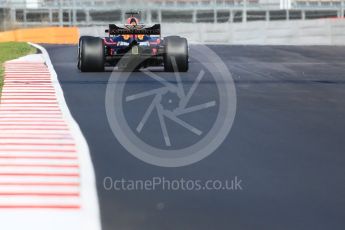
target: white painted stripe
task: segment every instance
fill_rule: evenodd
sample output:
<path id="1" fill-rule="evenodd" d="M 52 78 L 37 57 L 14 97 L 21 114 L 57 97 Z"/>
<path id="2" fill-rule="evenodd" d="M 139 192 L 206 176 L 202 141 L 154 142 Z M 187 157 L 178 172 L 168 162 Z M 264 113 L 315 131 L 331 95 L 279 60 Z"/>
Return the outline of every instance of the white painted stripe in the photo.
<path id="1" fill-rule="evenodd" d="M 31 127 L 23 126 L 17 127 L 10 126 L 6 127 L 0 127 L 0 131 L 2 132 L 11 133 L 16 133 L 14 132 L 21 133 L 27 131 L 31 131 L 35 133 L 52 133 L 57 132 L 55 133 L 62 132 L 68 132 L 68 127 Z"/>
<path id="2" fill-rule="evenodd" d="M 12 120 L 8 119 L 1 119 L 0 117 L 0 125 L 8 125 L 12 124 L 19 125 L 25 124 L 36 125 L 67 125 L 62 121 L 57 119 L 55 120 L 51 119 L 51 120 L 44 119 L 43 121 L 38 120 L 31 119 L 33 120 L 24 119 L 18 120 L 20 119 L 15 119 L 13 118 Z"/>
<path id="3" fill-rule="evenodd" d="M 0 145 L 7 144 L 5 145 L 10 145 L 14 144 L 14 145 L 19 143 L 28 145 L 30 144 L 34 144 L 38 143 L 43 144 L 53 144 L 57 145 L 62 144 L 68 144 L 72 145 L 75 144 L 74 140 L 72 139 L 56 139 L 40 140 L 34 139 L 36 140 L 24 140 L 13 137 L 12 139 L 1 139 L 0 137 Z"/>
<path id="4" fill-rule="evenodd" d="M 6 76 L 7 74 L 11 75 L 9 74 L 14 74 L 19 76 L 21 75 L 25 75 L 29 73 L 26 71 L 5 71 Z M 34 75 L 39 74 L 50 74 L 47 72 L 41 72 L 40 70 L 36 70 L 34 71 L 30 71 L 30 74 L 36 74 Z"/>
<path id="5" fill-rule="evenodd" d="M 24 70 L 22 69 L 14 68 L 17 66 L 18 68 L 18 63 L 13 63 L 13 65 L 11 64 L 6 63 L 6 67 L 8 65 L 10 67 L 8 71 L 11 72 L 25 72 L 25 67 L 26 69 L 30 68 L 28 69 L 38 70 L 42 70 L 40 69 L 45 70 L 43 71 L 50 73 L 47 70 L 47 68 L 43 68 L 46 66 L 42 63 L 34 63 L 30 66 L 26 65 L 23 65 Z"/>
<path id="6" fill-rule="evenodd" d="M 9 76 L 30 76 L 35 75 L 39 77 L 47 76 L 50 74 L 48 73 L 43 70 L 42 72 L 38 69 L 36 70 L 27 70 L 19 72 L 13 71 L 5 71 L 6 75 Z"/>
<path id="7" fill-rule="evenodd" d="M 52 158 L 57 159 L 64 158 L 69 159 L 73 159 L 77 158 L 77 155 L 75 153 L 60 151 L 55 152 L 51 151 L 30 151 L 32 152 L 20 150 L 18 151 L 0 151 L 0 158 L 10 158 L 15 157 L 16 159 L 20 158 L 24 159 L 29 158 L 40 158 L 47 159 Z"/>
<path id="8" fill-rule="evenodd" d="M 2 100 L 12 100 L 21 99 L 28 100 L 47 100 L 47 98 L 50 102 L 53 99 L 55 99 L 54 95 L 29 95 L 23 96 L 25 95 L 18 95 L 18 94 L 14 96 L 4 95 L 2 95 Z"/>
<path id="9" fill-rule="evenodd" d="M 29 138 L 35 138 L 39 139 L 41 138 L 46 139 L 44 138 L 55 139 L 72 139 L 72 135 L 66 132 L 62 133 L 50 133 L 42 132 L 36 133 L 29 131 L 26 132 L 22 132 L 18 134 L 19 133 L 13 132 L 0 132 L 0 137 L 5 139 L 6 138 L 16 137 L 19 139 L 24 137 Z"/>
<path id="10" fill-rule="evenodd" d="M 56 114 L 58 112 L 62 113 L 61 112 L 59 109 L 52 109 L 46 110 L 39 108 L 40 109 L 36 108 L 29 109 L 21 108 L 14 109 L 16 108 L 0 108 L 0 110 L 1 114 L 5 114 L 9 113 L 13 114 L 20 113 L 28 114 L 30 111 L 30 113 L 43 114 L 48 114 L 48 113 L 52 114 Z"/>
<path id="11" fill-rule="evenodd" d="M 13 118 L 22 117 L 40 117 L 44 118 L 48 117 L 53 118 L 60 118 L 61 116 L 62 115 L 47 114 L 43 113 L 35 114 L 30 113 L 20 114 L 14 113 L 8 114 L 0 113 L 0 118 L 5 118 L 9 117 Z"/>
<path id="12" fill-rule="evenodd" d="M 43 99 L 41 100 L 48 99 L 54 99 L 55 97 L 55 95 L 51 94 L 37 94 L 27 95 L 21 94 L 11 95 L 3 94 L 2 96 L 2 100 L 7 100 L 11 99 L 12 100 L 20 98 L 21 99 L 35 99 L 33 100 L 39 99 Z"/>
<path id="13" fill-rule="evenodd" d="M 57 160 L 49 159 L 50 160 L 44 159 L 24 159 L 20 158 L 10 159 L 1 159 L 0 157 L 0 165 L 9 164 L 7 165 L 14 164 L 18 164 L 37 165 L 50 165 L 48 164 L 57 165 L 68 165 L 72 166 L 73 165 L 78 164 L 78 160 L 70 160 L 66 159 L 66 160 L 61 159 Z"/>
<path id="14" fill-rule="evenodd" d="M 1 117 L 0 115 L 0 122 L 34 122 L 40 122 L 38 121 L 47 122 L 61 122 L 61 119 L 57 118 L 43 117 L 29 117 L 31 116 L 23 117 Z"/>
<path id="15" fill-rule="evenodd" d="M 11 100 L 5 99 L 0 103 L 2 103 L 1 108 L 14 107 L 28 106 L 32 105 L 37 106 L 56 105 L 57 103 L 57 101 L 53 100 L 39 100 L 41 99 L 35 100 L 24 99 L 20 100 Z"/>
<path id="16" fill-rule="evenodd" d="M 49 159 L 50 160 L 40 159 L 24 159 L 20 158 L 12 159 L 1 159 L 0 157 L 0 164 L 2 168 L 2 165 L 62 165 L 67 167 L 71 167 L 79 164 L 77 160 L 65 160 L 61 159 L 57 160 Z"/>
<path id="17" fill-rule="evenodd" d="M 30 128 L 44 128 L 52 126 L 61 128 L 68 127 L 66 123 L 62 122 L 54 122 L 32 121 L 24 121 L 12 120 L 15 122 L 5 121 L 0 121 L 1 127 L 0 125 L 0 129 L 3 128 L 9 128 L 7 127 L 13 128 L 24 127 L 33 126 Z"/>
<path id="18" fill-rule="evenodd" d="M 73 152 L 75 151 L 75 147 L 73 146 L 64 146 L 63 144 L 59 145 L 39 146 L 36 144 L 30 144 L 20 145 L 12 144 L 14 145 L 7 144 L 9 145 L 1 146 L 0 147 L 0 153 L 9 152 L 17 152 L 26 151 L 30 150 L 30 152 L 35 152 L 32 150 L 36 150 L 37 152 L 37 154 L 42 151 L 43 151 L 50 152 L 48 151 L 55 152 L 59 152 L 64 153 L 64 151 L 69 152 Z"/>
<path id="19" fill-rule="evenodd" d="M 6 74 L 7 79 L 3 81 L 9 83 L 41 83 L 52 83 L 49 78 L 50 77 L 39 77 L 41 78 L 33 77 L 11 77 L 7 75 Z"/>
<path id="20" fill-rule="evenodd" d="M 69 132 L 68 132 L 64 130 L 7 130 L 0 132 L 0 133 L 5 134 L 18 134 L 29 133 L 35 135 L 35 134 L 42 135 L 55 135 L 59 134 L 60 135 L 64 135 L 68 136 L 70 135 Z"/>
<path id="21" fill-rule="evenodd" d="M 36 79 L 38 78 L 33 79 L 27 78 L 28 79 L 22 78 L 13 78 L 6 75 L 7 79 L 4 80 L 5 83 L 10 84 L 31 84 L 31 83 L 36 84 L 40 84 L 42 83 L 49 84 L 53 83 L 47 78 L 43 79 Z"/>
<path id="22" fill-rule="evenodd" d="M 41 90 L 51 90 L 53 89 L 51 85 L 43 86 L 35 85 L 37 86 L 31 86 L 29 87 L 28 85 L 24 84 L 23 85 L 9 86 L 11 85 L 7 86 L 6 85 L 6 89 L 12 90 L 16 91 L 25 90 L 25 91 L 29 89 L 32 90 L 40 91 Z"/>
<path id="23" fill-rule="evenodd" d="M 73 204 L 77 205 L 80 203 L 78 198 L 72 197 L 37 197 L 33 196 L 29 197 L 6 196 L 5 196 L 0 196 L 0 205 L 21 205 L 25 204 L 30 205 L 28 204 L 42 205 L 46 205 L 51 204 L 60 205 Z M 22 220 L 21 216 L 18 216 L 18 220 L 16 221 L 23 221 Z M 36 226 L 39 227 L 40 225 L 40 221 L 36 223 Z M 27 213 L 26 215 L 30 215 L 31 216 L 35 214 L 36 213 L 31 213 L 31 215 Z M 30 229 L 34 230 L 35 229 L 28 227 L 30 228 L 22 228 L 25 229 Z M 60 215 L 57 215 L 56 218 L 60 217 Z M 41 229 L 42 228 L 35 228 L 37 229 Z M 14 228 L 9 228 L 12 229 L 16 229 Z M 3 222 L 2 225 L 3 227 Z M 52 228 L 47 228 L 50 229 Z"/>
<path id="24" fill-rule="evenodd" d="M 67 173 L 65 174 L 74 173 L 79 173 L 79 169 L 77 168 L 62 168 L 44 167 L 46 168 L 40 167 L 28 167 L 8 166 L 1 166 L 0 169 L 0 177 L 1 175 L 1 174 L 12 173 L 21 173 L 25 174 L 38 173 L 45 173 L 49 174 L 58 173 Z M 0 188 L 1 190 L 1 185 Z"/>
<path id="25" fill-rule="evenodd" d="M 78 183 L 80 182 L 80 178 L 76 177 L 54 177 L 34 176 L 27 176 L 25 177 L 0 177 L 0 184 L 3 183 L 43 183 L 41 182 L 48 183 Z"/>
<path id="26" fill-rule="evenodd" d="M 35 71 L 39 70 L 46 71 L 46 68 L 43 66 L 38 64 L 34 64 L 36 65 L 28 66 L 23 65 L 23 67 L 22 67 L 21 67 L 20 71 L 28 71 L 32 70 L 30 71 Z M 9 71 L 14 71 L 12 72 L 18 71 L 18 67 L 17 69 L 18 63 L 17 63 L 13 65 L 8 65 L 7 63 L 6 67 L 6 70 Z M 22 63 L 21 65 L 22 66 Z"/>
<path id="27" fill-rule="evenodd" d="M 49 184 L 45 186 L 39 185 L 41 186 L 0 186 L 0 195 L 1 197 L 1 193 L 11 193 L 15 192 L 26 193 L 47 193 L 51 192 L 62 193 L 79 193 L 79 189 L 78 186 L 49 186 Z"/>
<path id="28" fill-rule="evenodd" d="M 55 91 L 50 89 L 49 90 L 45 89 L 17 89 L 3 88 L 2 93 L 6 94 L 7 93 L 50 93 L 55 94 Z"/>
<path id="29" fill-rule="evenodd" d="M 32 82 L 39 83 L 52 83 L 49 79 L 48 77 L 41 78 L 37 78 L 31 77 L 33 78 L 23 77 L 12 77 L 9 79 L 4 80 L 5 84 L 8 83 L 28 83 Z M 9 77 L 8 75 L 5 76 Z"/>
<path id="30" fill-rule="evenodd" d="M 9 83 L 3 84 L 8 88 L 12 88 L 16 89 L 25 88 L 29 88 L 33 89 L 35 88 L 39 89 L 48 88 L 46 89 L 52 88 L 52 85 L 49 83 L 36 83 L 22 82 L 19 82 L 15 83 Z"/>

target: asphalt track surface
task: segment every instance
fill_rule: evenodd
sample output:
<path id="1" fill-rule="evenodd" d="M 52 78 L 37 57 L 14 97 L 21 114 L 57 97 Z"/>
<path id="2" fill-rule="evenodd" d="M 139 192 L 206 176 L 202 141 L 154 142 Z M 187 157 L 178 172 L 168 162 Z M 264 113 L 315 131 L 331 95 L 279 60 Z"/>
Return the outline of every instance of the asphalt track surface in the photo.
<path id="1" fill-rule="evenodd" d="M 345 185 L 344 180 L 345 166 L 345 86 L 345 47 L 239 46 L 210 46 L 222 59 L 232 73 L 237 93 L 237 108 L 236 117 L 231 131 L 224 143 L 210 156 L 196 164 L 179 168 L 164 168 L 150 165 L 139 160 L 127 152 L 112 134 L 108 122 L 105 109 L 105 93 L 110 73 L 80 73 L 76 68 L 76 46 L 56 46 L 46 45 L 57 73 L 69 107 L 74 117 L 79 124 L 88 142 L 96 173 L 103 229 L 149 230 L 170 229 L 304 229 L 343 229 L 345 225 Z M 230 179 L 237 176 L 242 180 L 243 191 L 134 191 L 108 191 L 103 188 L 104 177 L 135 179 L 148 179 L 157 176 L 173 179 L 185 178 L 196 179 Z M 138 78 L 139 72 L 129 86 L 137 89 L 144 88 L 153 83 L 146 78 Z M 182 75 L 183 79 L 193 79 L 197 70 L 202 68 L 192 61 L 190 73 Z M 205 87 L 204 94 L 213 93 Z M 206 119 L 201 119 L 197 122 L 203 123 Z M 192 46 L 192 51 L 199 46 Z"/>

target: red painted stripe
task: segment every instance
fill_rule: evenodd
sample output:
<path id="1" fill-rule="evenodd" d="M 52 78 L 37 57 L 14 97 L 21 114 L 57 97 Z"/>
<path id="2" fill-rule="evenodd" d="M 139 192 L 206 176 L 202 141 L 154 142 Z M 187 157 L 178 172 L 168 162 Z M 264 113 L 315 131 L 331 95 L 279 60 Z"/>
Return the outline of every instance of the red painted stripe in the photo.
<path id="1" fill-rule="evenodd" d="M 23 71 L 17 71 L 10 68 L 6 67 L 5 73 L 7 73 L 7 75 L 16 75 L 27 74 L 31 74 L 48 75 L 49 73 L 50 72 L 45 69 L 43 68 L 37 68 L 35 69 L 31 68 L 23 69 Z"/>
<path id="2" fill-rule="evenodd" d="M 58 104 L 56 103 L 50 103 L 52 102 L 45 104 L 43 101 L 42 103 L 38 102 L 29 102 L 23 103 L 19 102 L 17 103 L 13 103 L 14 105 L 12 106 L 10 105 L 11 103 L 3 103 L 7 105 L 5 106 L 4 104 L 1 108 L 34 108 L 55 108 L 53 109 L 59 108 Z"/>
<path id="3" fill-rule="evenodd" d="M 66 123 L 58 124 L 54 123 L 48 124 L 42 124 L 44 123 L 38 124 L 27 124 L 18 122 L 17 124 L 1 124 L 1 120 L 0 123 L 0 125 L 6 126 L 14 126 L 18 127 L 27 126 L 35 126 L 39 125 L 41 129 L 42 126 L 50 126 L 65 127 L 67 128 L 68 126 L 67 127 Z M 1 129 L 1 126 L 0 127 Z"/>
<path id="4" fill-rule="evenodd" d="M 17 82 L 17 81 L 21 82 L 23 81 L 27 82 L 27 81 L 35 83 L 39 82 L 46 83 L 52 83 L 52 81 L 49 76 L 47 76 L 36 78 L 31 77 L 27 78 L 21 77 L 17 78 L 16 76 L 8 77 L 8 76 L 3 80 L 10 82 Z M 21 80 L 23 79 L 28 79 L 26 80 Z"/>
<path id="5" fill-rule="evenodd" d="M 37 94 L 44 94 L 48 92 L 43 92 L 39 91 L 35 92 L 26 91 L 22 91 L 20 92 L 11 92 L 3 93 L 3 95 L 6 94 L 34 94 L 32 93 Z M 49 94 L 55 94 L 55 92 L 53 91 L 49 91 Z"/>
<path id="6" fill-rule="evenodd" d="M 25 78 L 25 77 L 37 79 L 44 78 L 52 79 L 51 78 L 49 74 L 32 74 L 28 73 L 24 74 L 17 75 L 19 74 L 11 74 L 9 73 L 5 75 L 5 79 L 18 78 Z"/>
<path id="7" fill-rule="evenodd" d="M 59 196 L 68 197 L 78 197 L 80 194 L 78 192 L 70 193 L 65 193 L 61 192 L 51 193 L 33 192 L 0 192 L 0 196 L 54 196 L 61 197 Z"/>
<path id="8" fill-rule="evenodd" d="M 0 173 L 0 177 L 3 176 L 11 176 L 18 177 L 16 176 L 25 177 L 59 177 L 79 177 L 79 173 Z"/>
<path id="9" fill-rule="evenodd" d="M 0 167 L 29 167 L 46 168 L 79 168 L 79 166 L 75 164 L 74 165 L 72 164 L 0 164 Z M 1 186 L 1 182 L 0 184 Z"/>
<path id="10" fill-rule="evenodd" d="M 27 87 L 26 89 L 22 89 L 18 90 L 20 89 L 14 90 L 15 89 L 8 90 L 7 88 L 3 88 L 3 93 L 27 93 L 25 92 L 32 93 L 55 93 L 53 89 L 32 89 Z"/>
<path id="11" fill-rule="evenodd" d="M 38 93 L 32 92 L 31 94 L 19 92 L 9 93 L 4 92 L 6 93 L 2 93 L 2 97 L 5 98 L 40 98 L 38 97 L 45 98 L 54 98 L 57 96 L 53 93 Z"/>
<path id="12" fill-rule="evenodd" d="M 22 97 L 26 98 L 33 97 L 52 97 L 56 96 L 55 93 L 47 91 L 42 92 L 34 91 L 17 91 L 15 90 L 6 92 L 6 88 L 5 88 L 2 94 L 2 96 L 7 97 Z"/>
<path id="13" fill-rule="evenodd" d="M 16 182 L 0 182 L 0 186 L 53 186 L 60 187 L 58 186 L 65 187 L 75 187 L 80 186 L 80 183 L 68 183 L 62 182 L 64 183 L 42 182 L 20 182 L 22 183 Z"/>
<path id="14" fill-rule="evenodd" d="M 16 136 L 10 137 L 6 137 L 0 136 L 1 139 L 6 140 L 14 140 L 12 139 L 19 140 L 56 140 L 56 139 L 69 141 L 73 141 L 75 140 L 71 137 L 69 138 L 63 137 L 63 135 L 60 136 L 62 137 L 53 136 L 55 137 L 46 137 L 42 136 L 30 137 Z"/>
<path id="15" fill-rule="evenodd" d="M 55 109 L 39 109 L 35 110 L 29 109 L 8 109 L 4 108 L 6 109 L 0 107 L 0 112 L 11 112 L 15 111 L 30 112 L 47 112 L 51 111 L 54 112 L 59 111 L 61 110 Z"/>
<path id="16" fill-rule="evenodd" d="M 51 83 L 36 82 L 20 81 L 4 81 L 4 85 L 8 87 L 14 87 L 16 86 L 21 87 L 25 86 L 26 87 L 42 87 L 40 86 L 49 87 L 47 86 L 51 87 Z"/>
<path id="17" fill-rule="evenodd" d="M 17 103 L 40 103 L 36 101 L 41 101 L 41 103 L 53 103 L 57 104 L 57 100 L 54 97 L 54 95 L 40 96 L 41 95 L 36 96 L 32 96 L 23 98 L 23 96 L 21 95 L 16 96 L 18 97 L 11 96 L 6 96 L 8 95 L 4 96 L 3 95 L 2 100 L 3 102 L 8 101 L 12 101 L 10 102 Z M 22 100 L 18 102 L 13 102 L 17 100 Z M 35 101 L 36 102 L 29 102 L 31 101 Z"/>
<path id="18" fill-rule="evenodd" d="M 24 130 L 22 131 L 31 130 L 40 131 L 45 130 L 43 131 L 51 130 L 55 130 L 59 131 L 64 130 L 68 131 L 70 129 L 66 128 L 39 128 L 41 127 L 33 128 L 25 128 L 27 127 L 19 128 L 20 127 L 12 128 L 2 128 L 0 125 L 0 130 L 4 130 L 11 131 L 9 130 L 15 131 Z"/>
<path id="19" fill-rule="evenodd" d="M 57 116 L 61 117 L 63 115 L 60 113 L 31 113 L 17 112 L 19 113 L 15 113 L 15 115 L 24 115 L 22 116 L 18 116 L 18 118 L 22 118 L 23 117 L 37 115 L 36 118 L 41 116 L 43 117 L 48 115 Z M 1 117 L 3 118 L 7 118 L 9 117 L 3 116 Z M 11 113 L 6 113 L 9 114 Z"/>
<path id="20" fill-rule="evenodd" d="M 49 99 L 53 100 L 55 97 L 55 95 L 31 95 L 27 96 L 23 95 L 8 95 L 4 94 L 6 95 L 2 95 L 2 100 L 5 100 L 10 99 L 14 100 L 18 99 L 17 100 L 21 98 L 24 98 L 24 100 L 30 100 L 30 98 L 32 98 L 36 100 L 36 99 L 39 100 L 45 100 L 49 98 Z"/>
<path id="21" fill-rule="evenodd" d="M 12 77 L 27 76 L 31 76 L 29 75 L 33 76 L 42 77 L 47 77 L 49 74 L 46 72 L 41 72 L 37 71 L 39 72 L 5 72 L 5 79 L 8 79 Z"/>
<path id="22" fill-rule="evenodd" d="M 16 143 L 12 142 L 14 143 L 0 143 L 0 146 L 4 146 L 2 145 L 9 146 L 75 146 L 75 144 L 65 143 Z M 1 148 L 0 150 L 1 152 Z"/>
<path id="23" fill-rule="evenodd" d="M 14 83 L 16 84 L 10 83 L 4 83 L 4 86 L 7 88 L 24 88 L 22 87 L 31 89 L 34 88 L 52 88 L 51 84 L 28 84 L 24 82 L 20 83 Z"/>
<path id="24" fill-rule="evenodd" d="M 62 140 L 66 140 L 73 141 L 74 139 L 72 137 L 68 138 L 65 137 L 65 135 L 49 137 L 44 136 L 44 134 L 41 136 L 36 136 L 32 137 L 26 136 L 27 137 L 21 136 L 11 136 L 13 137 L 5 136 L 0 136 L 0 139 L 7 139 L 24 140 L 55 140 L 57 139 Z M 18 134 L 21 135 L 23 134 Z M 39 135 L 41 135 L 40 133 Z M 57 133 L 56 135 L 58 135 Z"/>
<path id="25" fill-rule="evenodd" d="M 8 79 L 4 80 L 4 85 L 16 85 L 20 86 L 25 85 L 29 87 L 29 86 L 38 85 L 52 85 L 53 83 L 48 81 L 47 79 L 40 79 L 40 81 L 30 82 L 33 80 L 27 79 Z M 43 81 L 47 81 L 48 82 L 43 82 Z"/>
<path id="26" fill-rule="evenodd" d="M 2 96 L 3 100 L 5 100 L 7 98 L 18 98 L 22 97 L 27 98 L 39 98 L 43 99 L 46 98 L 55 98 L 55 95 L 53 94 L 36 94 L 26 95 L 21 93 L 17 93 L 12 95 L 12 94 L 3 93 Z"/>
<path id="27" fill-rule="evenodd" d="M 58 103 L 54 103 L 50 102 L 47 103 L 43 102 L 14 102 L 12 103 L 8 102 L 4 103 L 0 102 L 5 106 L 2 106 L 2 108 L 59 108 Z M 15 104 L 12 106 L 10 105 Z"/>
<path id="28" fill-rule="evenodd" d="M 32 71 L 26 73 L 29 73 L 34 72 L 38 70 L 41 70 L 45 72 L 49 72 L 47 68 L 44 66 L 27 66 L 21 65 L 21 69 L 19 71 L 17 67 L 16 69 L 16 66 L 5 66 L 7 71 L 16 72 L 21 72 L 29 70 L 30 70 Z"/>
<path id="29" fill-rule="evenodd" d="M 16 113 L 13 113 L 11 110 L 10 112 L 2 111 L 2 113 L 0 113 L 0 118 L 10 118 L 13 116 L 14 119 L 15 117 L 22 118 L 27 117 L 32 118 L 30 117 L 35 118 L 42 117 L 42 118 L 46 117 L 50 118 L 53 117 L 57 117 L 61 118 L 62 117 L 62 113 L 58 111 L 54 111 L 38 112 L 36 113 L 32 112 L 28 113 L 27 111 L 22 112 L 20 111 Z M 2 107 L 0 105 L 0 111 Z"/>
<path id="30" fill-rule="evenodd" d="M 5 84 L 8 83 L 20 83 L 20 84 L 29 82 L 32 83 L 37 83 L 52 84 L 52 81 L 50 79 L 46 78 L 26 78 L 22 77 L 24 78 L 5 78 L 4 80 Z"/>
<path id="31" fill-rule="evenodd" d="M 72 160 L 76 160 L 79 159 L 75 156 L 22 156 L 16 155 L 18 156 L 13 155 L 9 156 L 1 156 L 0 154 L 0 159 L 40 159 L 44 160 L 49 159 L 59 160 L 60 159 L 62 160 L 67 159 Z"/>
<path id="32" fill-rule="evenodd" d="M 49 123 L 47 122 L 56 123 L 61 123 L 66 124 L 64 120 L 60 119 L 53 119 L 37 117 L 31 117 L 29 120 L 28 118 L 18 119 L 17 120 L 13 118 L 1 118 L 0 116 L 0 123 L 14 122 L 21 123 L 29 122 L 36 123 Z"/>
<path id="33" fill-rule="evenodd" d="M 31 90 L 36 89 L 51 89 L 55 88 L 51 85 L 35 85 L 29 84 L 31 85 L 25 84 L 20 84 L 8 85 L 4 84 L 5 87 L 8 88 L 14 88 L 19 89 L 23 88 L 25 89 L 30 88 Z"/>
<path id="34" fill-rule="evenodd" d="M 32 90 L 37 90 L 50 89 L 54 89 L 53 86 L 35 86 L 29 85 L 31 86 L 25 85 L 12 85 L 14 86 L 10 85 L 8 87 L 5 83 L 4 86 L 5 87 L 7 88 L 5 89 L 28 89 L 28 88 Z"/>
<path id="35" fill-rule="evenodd" d="M 58 101 L 56 101 L 49 97 L 45 97 L 35 98 L 34 100 L 30 98 L 26 99 L 19 99 L 11 97 L 12 98 L 4 98 L 2 99 L 1 104 L 6 104 L 7 106 L 11 106 L 11 104 L 15 105 L 16 107 L 18 104 L 29 105 L 41 105 L 39 104 L 46 105 L 59 105 Z"/>
<path id="36" fill-rule="evenodd" d="M 10 116 L 1 116 L 0 114 L 0 122 L 3 121 L 28 121 L 32 122 L 43 121 L 63 122 L 65 122 L 62 117 L 61 117 L 57 115 L 49 116 L 46 115 L 42 116 L 38 116 L 40 115 L 35 116 L 29 115 L 31 116 L 25 116 L 25 114 L 22 116 L 15 115 L 14 117 Z"/>
<path id="37" fill-rule="evenodd" d="M 45 70 L 43 71 L 42 71 L 39 69 L 31 71 L 13 71 L 5 70 L 5 75 L 6 73 L 9 74 L 29 74 L 27 73 L 32 74 L 49 74 L 49 72 Z"/>
<path id="38" fill-rule="evenodd" d="M 5 80 L 4 83 L 5 86 L 9 87 L 13 87 L 17 86 L 20 87 L 24 86 L 29 87 L 39 87 L 43 86 L 45 87 L 52 86 L 52 83 L 50 82 L 37 82 L 39 81 L 34 82 L 30 82 L 27 80 L 14 80 L 8 81 L 10 80 Z"/>
<path id="39" fill-rule="evenodd" d="M 3 95 L 10 94 L 18 95 L 16 94 L 39 94 L 37 95 L 43 94 L 47 94 L 52 95 L 50 94 L 55 94 L 55 93 L 54 91 L 44 92 L 39 91 L 35 92 L 26 91 L 23 91 L 19 92 L 3 92 L 2 96 Z"/>
<path id="40" fill-rule="evenodd" d="M 61 149 L 63 150 L 55 149 L 24 149 L 26 150 L 20 149 L 0 149 L 0 152 L 38 152 L 61 153 L 74 153 L 77 151 L 73 149 L 69 149 L 71 150 L 67 149 L 67 150 Z"/>
<path id="41" fill-rule="evenodd" d="M 31 78 L 25 77 L 18 77 L 8 78 L 8 77 L 4 79 L 4 83 L 7 84 L 13 84 L 11 85 L 18 84 L 29 84 L 27 85 L 36 84 L 52 84 L 52 82 L 49 78 L 43 77 L 39 78 L 29 77 Z"/>
<path id="42" fill-rule="evenodd" d="M 56 95 L 52 95 L 46 96 L 47 97 L 41 95 L 35 96 L 29 95 L 31 96 L 22 96 L 19 95 L 15 97 L 13 96 L 3 96 L 5 97 L 1 99 L 4 100 L 10 100 L 8 101 L 18 100 L 29 101 L 27 100 L 38 101 L 57 101 L 57 100 L 54 96 Z"/>
<path id="43" fill-rule="evenodd" d="M 42 66 L 21 66 L 20 70 L 14 66 L 10 66 L 6 68 L 6 71 L 11 72 L 22 72 L 24 71 L 29 72 L 42 71 L 47 72 L 47 69 Z"/>
<path id="44" fill-rule="evenodd" d="M 52 82 L 48 80 L 21 80 L 10 79 L 6 79 L 4 82 L 8 84 L 15 84 L 19 83 L 32 84 L 32 83 L 35 84 L 43 83 L 46 84 L 51 84 Z"/>
<path id="45" fill-rule="evenodd" d="M 79 209 L 82 207 L 79 205 L 36 205 L 32 204 L 34 205 L 0 205 L 0 209 Z"/>
<path id="46" fill-rule="evenodd" d="M 8 67 L 5 69 L 9 69 L 17 71 L 21 71 L 24 69 L 24 70 L 29 69 L 42 69 L 46 71 L 47 71 L 47 68 L 45 66 L 41 65 L 21 65 L 19 70 L 18 69 L 18 65 L 13 65 L 9 66 L 5 66 Z"/>
<path id="47" fill-rule="evenodd" d="M 19 72 L 20 71 L 24 70 L 23 69 L 25 70 L 30 68 L 31 69 L 45 69 L 43 70 L 47 71 L 47 68 L 45 66 L 39 65 L 21 65 L 20 68 Z M 6 69 L 18 70 L 18 65 L 13 65 L 9 66 L 5 66 L 7 67 Z"/>

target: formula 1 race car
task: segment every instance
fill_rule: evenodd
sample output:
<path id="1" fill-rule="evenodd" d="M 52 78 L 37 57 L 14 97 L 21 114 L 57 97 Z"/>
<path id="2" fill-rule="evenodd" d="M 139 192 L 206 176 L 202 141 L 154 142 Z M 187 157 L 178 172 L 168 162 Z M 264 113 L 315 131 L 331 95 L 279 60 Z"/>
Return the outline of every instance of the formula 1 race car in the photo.
<path id="1" fill-rule="evenodd" d="M 123 28 L 111 23 L 105 32 L 109 34 L 105 38 L 86 36 L 82 36 L 79 41 L 78 52 L 78 69 L 83 72 L 100 72 L 104 71 L 106 66 L 118 66 L 118 68 L 127 68 L 124 66 L 119 66 L 123 57 L 133 57 L 142 59 L 135 68 L 138 69 L 142 67 L 157 66 L 164 66 L 164 70 L 168 72 L 188 72 L 188 44 L 187 39 L 177 36 L 171 36 L 161 39 L 161 28 L 160 24 L 156 24 L 150 27 L 140 24 L 138 19 L 133 16 L 136 13 L 129 13 L 131 14 Z"/>

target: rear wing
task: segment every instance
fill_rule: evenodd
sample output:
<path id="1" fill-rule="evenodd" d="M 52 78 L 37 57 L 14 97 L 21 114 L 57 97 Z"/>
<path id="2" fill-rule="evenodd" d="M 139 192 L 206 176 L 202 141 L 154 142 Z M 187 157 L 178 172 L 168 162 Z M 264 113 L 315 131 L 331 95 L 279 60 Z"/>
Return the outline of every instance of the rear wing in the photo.
<path id="1" fill-rule="evenodd" d="M 109 30 L 104 31 L 107 33 L 109 33 L 109 35 L 124 35 L 131 34 L 135 35 L 135 34 L 154 35 L 161 35 L 161 28 L 160 24 L 156 24 L 151 27 L 137 26 L 134 27 L 132 26 L 119 27 L 114 24 L 110 24 L 109 26 Z"/>

